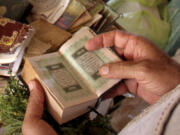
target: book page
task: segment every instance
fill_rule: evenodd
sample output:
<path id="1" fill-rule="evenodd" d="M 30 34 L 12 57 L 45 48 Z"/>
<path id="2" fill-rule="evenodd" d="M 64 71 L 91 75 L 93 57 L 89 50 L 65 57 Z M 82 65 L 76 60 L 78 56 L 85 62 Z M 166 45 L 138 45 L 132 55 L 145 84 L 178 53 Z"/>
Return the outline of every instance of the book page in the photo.
<path id="1" fill-rule="evenodd" d="M 42 56 L 31 58 L 30 59 L 30 63 L 31 61 L 32 65 L 38 74 L 41 79 L 41 83 L 47 87 L 52 96 L 56 99 L 56 101 L 64 107 L 67 107 L 75 105 L 86 102 L 90 100 L 95 99 L 98 97 L 88 89 L 81 80 L 73 71 L 71 67 L 66 61 L 63 56 L 61 56 L 57 53 L 53 53 L 51 54 L 43 55 L 43 58 Z"/>
<path id="2" fill-rule="evenodd" d="M 88 27 L 84 27 L 79 31 L 69 40 L 61 47 L 59 51 L 76 70 L 81 77 L 85 84 L 94 92 L 99 96 L 105 92 L 107 90 L 120 81 L 119 79 L 106 79 L 101 77 L 98 73 L 98 69 L 104 64 L 117 61 L 121 60 L 110 50 L 111 49 L 105 48 L 95 51 L 92 51 L 90 52 L 85 49 L 84 46 L 87 41 L 94 36 L 94 35 Z"/>
<path id="3" fill-rule="evenodd" d="M 86 10 L 85 6 L 79 2 L 75 0 L 71 0 L 68 6 L 65 11 L 64 11 L 62 15 L 55 23 L 55 25 L 65 30 L 66 30 L 80 17 Z"/>
<path id="4" fill-rule="evenodd" d="M 70 1 L 71 0 L 61 0 L 61 2 L 57 5 L 58 6 L 54 8 L 49 11 L 48 11 L 41 13 L 48 21 L 49 22 L 53 24 L 60 18 L 66 9 Z"/>

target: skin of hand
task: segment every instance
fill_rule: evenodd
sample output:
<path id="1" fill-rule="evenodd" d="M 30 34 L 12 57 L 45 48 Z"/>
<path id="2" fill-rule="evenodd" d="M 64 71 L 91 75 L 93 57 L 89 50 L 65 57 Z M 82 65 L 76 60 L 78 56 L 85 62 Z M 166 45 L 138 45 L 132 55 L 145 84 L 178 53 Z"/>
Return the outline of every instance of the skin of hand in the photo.
<path id="1" fill-rule="evenodd" d="M 161 96 L 174 88 L 180 83 L 180 65 L 174 61 L 165 53 L 151 42 L 144 38 L 116 30 L 99 35 L 91 39 L 86 43 L 85 48 L 90 51 L 91 51 L 105 47 L 113 47 L 119 55 L 121 57 L 125 58 L 125 60 L 120 62 L 112 63 L 107 64 L 102 66 L 99 70 L 100 75 L 105 78 L 119 78 L 124 80 L 109 94 L 109 97 L 113 97 L 125 93 L 129 91 L 134 94 L 139 96 L 149 103 L 152 104 L 156 102 Z"/>
<path id="2" fill-rule="evenodd" d="M 113 91 L 110 95 L 112 97 L 123 94 L 129 91 L 141 97 L 145 100 L 150 103 L 155 103 L 161 96 L 169 91 L 175 87 L 180 83 L 180 65 L 175 62 L 166 54 L 161 50 L 157 48 L 154 44 L 144 38 L 129 34 L 124 32 L 118 31 L 114 31 L 106 33 L 97 36 L 87 42 L 86 46 L 85 46 L 87 50 L 91 51 L 105 47 L 113 47 L 117 51 L 120 56 L 125 58 L 127 61 L 122 61 L 115 63 L 111 63 L 104 65 L 99 69 L 99 73 L 106 78 L 118 78 L 125 79 Z M 30 95 L 25 116 L 22 128 L 23 135 L 58 135 L 45 121 L 41 119 L 43 114 L 44 104 L 45 97 L 43 88 L 37 80 L 34 80 L 29 82 Z"/>
<path id="3" fill-rule="evenodd" d="M 44 111 L 44 99 L 45 101 L 44 91 L 43 89 L 37 80 L 32 80 L 34 81 L 30 81 L 28 84 L 30 91 L 30 96 L 29 98 L 27 107 L 25 117 L 23 122 L 22 131 L 23 135 L 57 135 L 57 134 L 50 125 L 48 125 L 45 121 L 41 119 Z"/>

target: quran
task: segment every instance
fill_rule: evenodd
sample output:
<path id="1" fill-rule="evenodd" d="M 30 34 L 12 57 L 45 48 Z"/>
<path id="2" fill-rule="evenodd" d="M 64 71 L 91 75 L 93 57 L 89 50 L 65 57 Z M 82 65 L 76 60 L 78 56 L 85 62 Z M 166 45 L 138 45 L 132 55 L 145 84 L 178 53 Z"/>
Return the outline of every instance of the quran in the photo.
<path id="1" fill-rule="evenodd" d="M 108 48 L 105 48 L 94 51 L 87 51 L 84 46 L 87 41 L 95 36 L 94 31 L 93 33 L 89 27 L 83 27 L 77 32 L 67 41 L 61 46 L 58 52 L 33 57 L 29 58 L 26 58 L 24 67 L 21 75 L 26 83 L 33 79 L 38 79 L 41 84 L 45 90 L 46 97 L 46 101 L 48 110 L 57 122 L 61 124 L 73 119 L 79 116 L 88 111 L 88 106 L 93 107 L 100 96 L 120 81 L 119 79 L 107 79 L 103 78 L 98 74 L 98 70 L 102 65 L 107 63 L 120 61 L 120 59 L 113 51 Z"/>

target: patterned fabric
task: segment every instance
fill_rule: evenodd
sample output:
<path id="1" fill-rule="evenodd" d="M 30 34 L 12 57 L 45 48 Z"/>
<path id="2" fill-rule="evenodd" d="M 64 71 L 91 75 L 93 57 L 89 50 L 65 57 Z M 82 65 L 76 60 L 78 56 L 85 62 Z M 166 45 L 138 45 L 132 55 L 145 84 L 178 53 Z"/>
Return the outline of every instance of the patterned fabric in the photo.
<path id="1" fill-rule="evenodd" d="M 23 24 L 17 22 L 6 18 L 0 17 L 0 53 L 5 53 L 11 51 L 13 51 L 13 48 L 15 48 L 20 45 L 20 44 L 24 39 L 26 35 L 29 30 L 30 26 Z"/>

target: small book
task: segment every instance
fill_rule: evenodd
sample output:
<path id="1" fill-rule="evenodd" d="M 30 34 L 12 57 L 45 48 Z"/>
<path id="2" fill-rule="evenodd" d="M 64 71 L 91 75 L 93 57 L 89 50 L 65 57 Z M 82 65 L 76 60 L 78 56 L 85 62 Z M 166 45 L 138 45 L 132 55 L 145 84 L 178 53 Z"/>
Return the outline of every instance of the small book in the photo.
<path id="1" fill-rule="evenodd" d="M 74 22 L 75 23 L 78 20 L 81 15 L 87 11 L 84 5 L 79 2 L 80 1 L 75 0 L 71 0 L 68 6 L 64 12 L 63 13 L 61 17 L 59 18 L 58 19 L 55 23 L 55 25 L 65 30 L 66 30 L 72 26 Z"/>
<path id="2" fill-rule="evenodd" d="M 37 78 L 45 90 L 47 100 L 47 106 L 49 111 L 56 120 L 61 124 L 73 119 L 79 116 L 88 111 L 88 106 L 93 107 L 100 96 L 120 81 L 119 79 L 107 79 L 103 78 L 98 74 L 98 70 L 102 65 L 107 63 L 120 61 L 120 59 L 113 51 L 108 48 L 105 48 L 94 51 L 88 51 L 84 48 L 85 44 L 89 39 L 94 37 L 95 33 L 91 29 L 87 27 L 83 27 L 77 32 L 65 43 L 61 47 L 58 52 L 29 58 L 25 59 L 25 64 L 21 75 L 25 82 L 28 82 L 33 79 Z"/>
<path id="3" fill-rule="evenodd" d="M 49 23 L 54 24 L 63 14 L 68 6 L 70 2 L 70 0 L 62 0 L 55 6 L 53 6 L 55 7 L 47 11 L 45 11 L 40 13 Z"/>
<path id="4" fill-rule="evenodd" d="M 71 37 L 71 33 L 68 32 L 54 25 L 53 25 L 42 19 L 38 19 L 40 20 L 37 20 L 31 23 L 30 25 L 34 28 L 36 32 L 34 37 L 45 43 L 50 45 L 49 51 L 57 51 L 61 45 Z M 44 46 L 41 46 L 37 44 L 37 48 L 42 48 L 43 50 Z M 31 45 L 31 42 L 29 47 L 31 47 L 32 43 Z M 40 51 L 39 49 L 38 51 Z"/>
<path id="5" fill-rule="evenodd" d="M 11 63 L 0 64 L 0 76 L 15 76 L 17 73 L 21 64 L 24 53 L 25 47 L 23 47 L 20 52 L 16 60 L 17 61 L 15 61 Z"/>
<path id="6" fill-rule="evenodd" d="M 26 43 L 26 46 L 21 46 L 17 47 L 14 51 L 6 53 L 0 53 L 0 64 L 7 64 L 15 62 L 22 51 L 23 50 L 24 52 L 24 50 L 27 45 Z"/>
<path id="7" fill-rule="evenodd" d="M 68 31 L 72 31 L 77 28 L 82 26 L 84 24 L 90 21 L 91 19 L 92 21 L 92 16 L 90 15 L 88 11 L 84 12 L 77 20 L 77 21 L 74 22 L 73 25 L 71 25 L 69 29 L 68 30 Z"/>
<path id="8" fill-rule="evenodd" d="M 6 18 L 0 17 L 0 64 L 9 63 L 11 63 L 15 61 L 20 53 L 22 49 L 24 49 L 29 43 L 31 39 L 34 34 L 34 31 L 32 27 L 28 25 L 20 23 L 10 19 Z"/>

